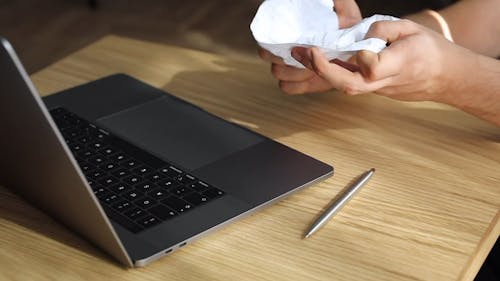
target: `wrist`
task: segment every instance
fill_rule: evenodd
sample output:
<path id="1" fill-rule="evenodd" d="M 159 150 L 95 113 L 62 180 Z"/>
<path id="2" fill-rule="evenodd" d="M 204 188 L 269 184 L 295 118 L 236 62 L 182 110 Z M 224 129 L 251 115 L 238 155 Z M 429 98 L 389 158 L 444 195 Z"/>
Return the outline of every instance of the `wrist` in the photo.
<path id="1" fill-rule="evenodd" d="M 453 40 L 450 29 L 447 22 L 441 14 L 433 10 L 428 9 L 417 13 L 408 15 L 403 18 L 405 18 L 415 22 L 428 28 L 444 36 L 449 41 L 453 42 Z"/>
<path id="2" fill-rule="evenodd" d="M 454 85 L 443 102 L 458 108 L 471 114 L 500 126 L 500 80 L 497 78 L 500 77 L 500 61 L 481 55 L 474 55 L 471 59 L 471 63 L 466 65 L 462 65 L 462 69 L 465 74 L 457 77 L 459 81 L 455 81 Z"/>

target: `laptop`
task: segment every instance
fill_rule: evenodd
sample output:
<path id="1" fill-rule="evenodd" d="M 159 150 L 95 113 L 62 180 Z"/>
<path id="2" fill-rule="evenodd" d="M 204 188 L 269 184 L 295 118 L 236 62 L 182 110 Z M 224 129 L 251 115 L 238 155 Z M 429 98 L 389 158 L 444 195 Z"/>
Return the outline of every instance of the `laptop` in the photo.
<path id="1" fill-rule="evenodd" d="M 8 41 L 0 37 L 0 120 L 1 184 L 5 185 L 101 248 L 123 264 L 130 267 L 143 266 L 231 222 L 279 200 L 296 191 L 325 179 L 333 174 L 332 167 L 264 136 L 218 117 L 193 104 L 124 74 L 116 74 L 45 97 L 41 98 Z"/>

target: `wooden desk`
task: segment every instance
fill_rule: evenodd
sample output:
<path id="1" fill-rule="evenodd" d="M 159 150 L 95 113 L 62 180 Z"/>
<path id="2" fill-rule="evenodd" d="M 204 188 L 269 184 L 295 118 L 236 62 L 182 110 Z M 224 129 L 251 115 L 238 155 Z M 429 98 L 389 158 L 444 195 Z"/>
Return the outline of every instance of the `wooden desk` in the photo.
<path id="1" fill-rule="evenodd" d="M 171 92 L 229 120 L 244 124 L 259 132 L 335 166 L 336 174 L 326 181 L 295 194 L 283 201 L 212 234 L 145 268 L 125 269 L 83 239 L 32 207 L 4 188 L 0 188 L 0 280 L 343 280 L 472 280 L 500 232 L 500 129 L 451 108 L 431 103 L 403 103 L 372 95 L 349 97 L 335 92 L 300 96 L 287 96 L 280 93 L 266 63 L 259 60 L 240 60 L 157 44 L 109 36 L 31 76 L 40 92 L 45 95 L 116 72 L 124 72 Z M 313 219 L 352 179 L 371 167 L 378 169 L 373 178 L 333 220 L 311 238 L 302 241 L 302 235 Z"/>

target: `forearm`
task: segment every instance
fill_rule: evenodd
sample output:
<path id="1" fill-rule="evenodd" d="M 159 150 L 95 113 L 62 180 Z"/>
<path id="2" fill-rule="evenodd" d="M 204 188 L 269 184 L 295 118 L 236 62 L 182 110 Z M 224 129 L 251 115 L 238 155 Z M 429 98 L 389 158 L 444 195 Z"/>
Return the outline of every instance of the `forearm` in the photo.
<path id="1" fill-rule="evenodd" d="M 471 50 L 491 57 L 496 57 L 500 56 L 500 21 L 498 18 L 498 11 L 500 11 L 500 0 L 462 0 L 438 12 L 446 22 L 454 42 Z M 404 17 L 443 34 L 445 28 L 439 23 L 438 18 L 427 11 L 424 11 Z"/>
<path id="2" fill-rule="evenodd" d="M 447 96 L 447 103 L 495 124 L 500 127 L 500 61 L 495 59 L 480 55 L 473 57 L 473 62 L 463 69 L 467 69 L 464 77 L 458 78 L 456 85 L 461 85 L 449 92 L 452 93 Z"/>

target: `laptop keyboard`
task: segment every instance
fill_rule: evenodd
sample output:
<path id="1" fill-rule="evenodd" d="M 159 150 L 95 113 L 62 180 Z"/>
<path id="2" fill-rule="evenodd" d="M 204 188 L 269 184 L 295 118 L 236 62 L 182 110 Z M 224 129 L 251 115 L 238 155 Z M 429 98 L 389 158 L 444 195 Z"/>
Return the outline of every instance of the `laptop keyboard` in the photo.
<path id="1" fill-rule="evenodd" d="M 169 219 L 175 217 L 223 195 L 224 192 L 183 171 L 170 163 L 166 162 L 94 125 L 63 108 L 57 108 L 50 111 L 52 116 L 85 176 L 94 193 L 99 200 L 107 215 L 113 220 L 132 232 L 136 233 Z"/>

